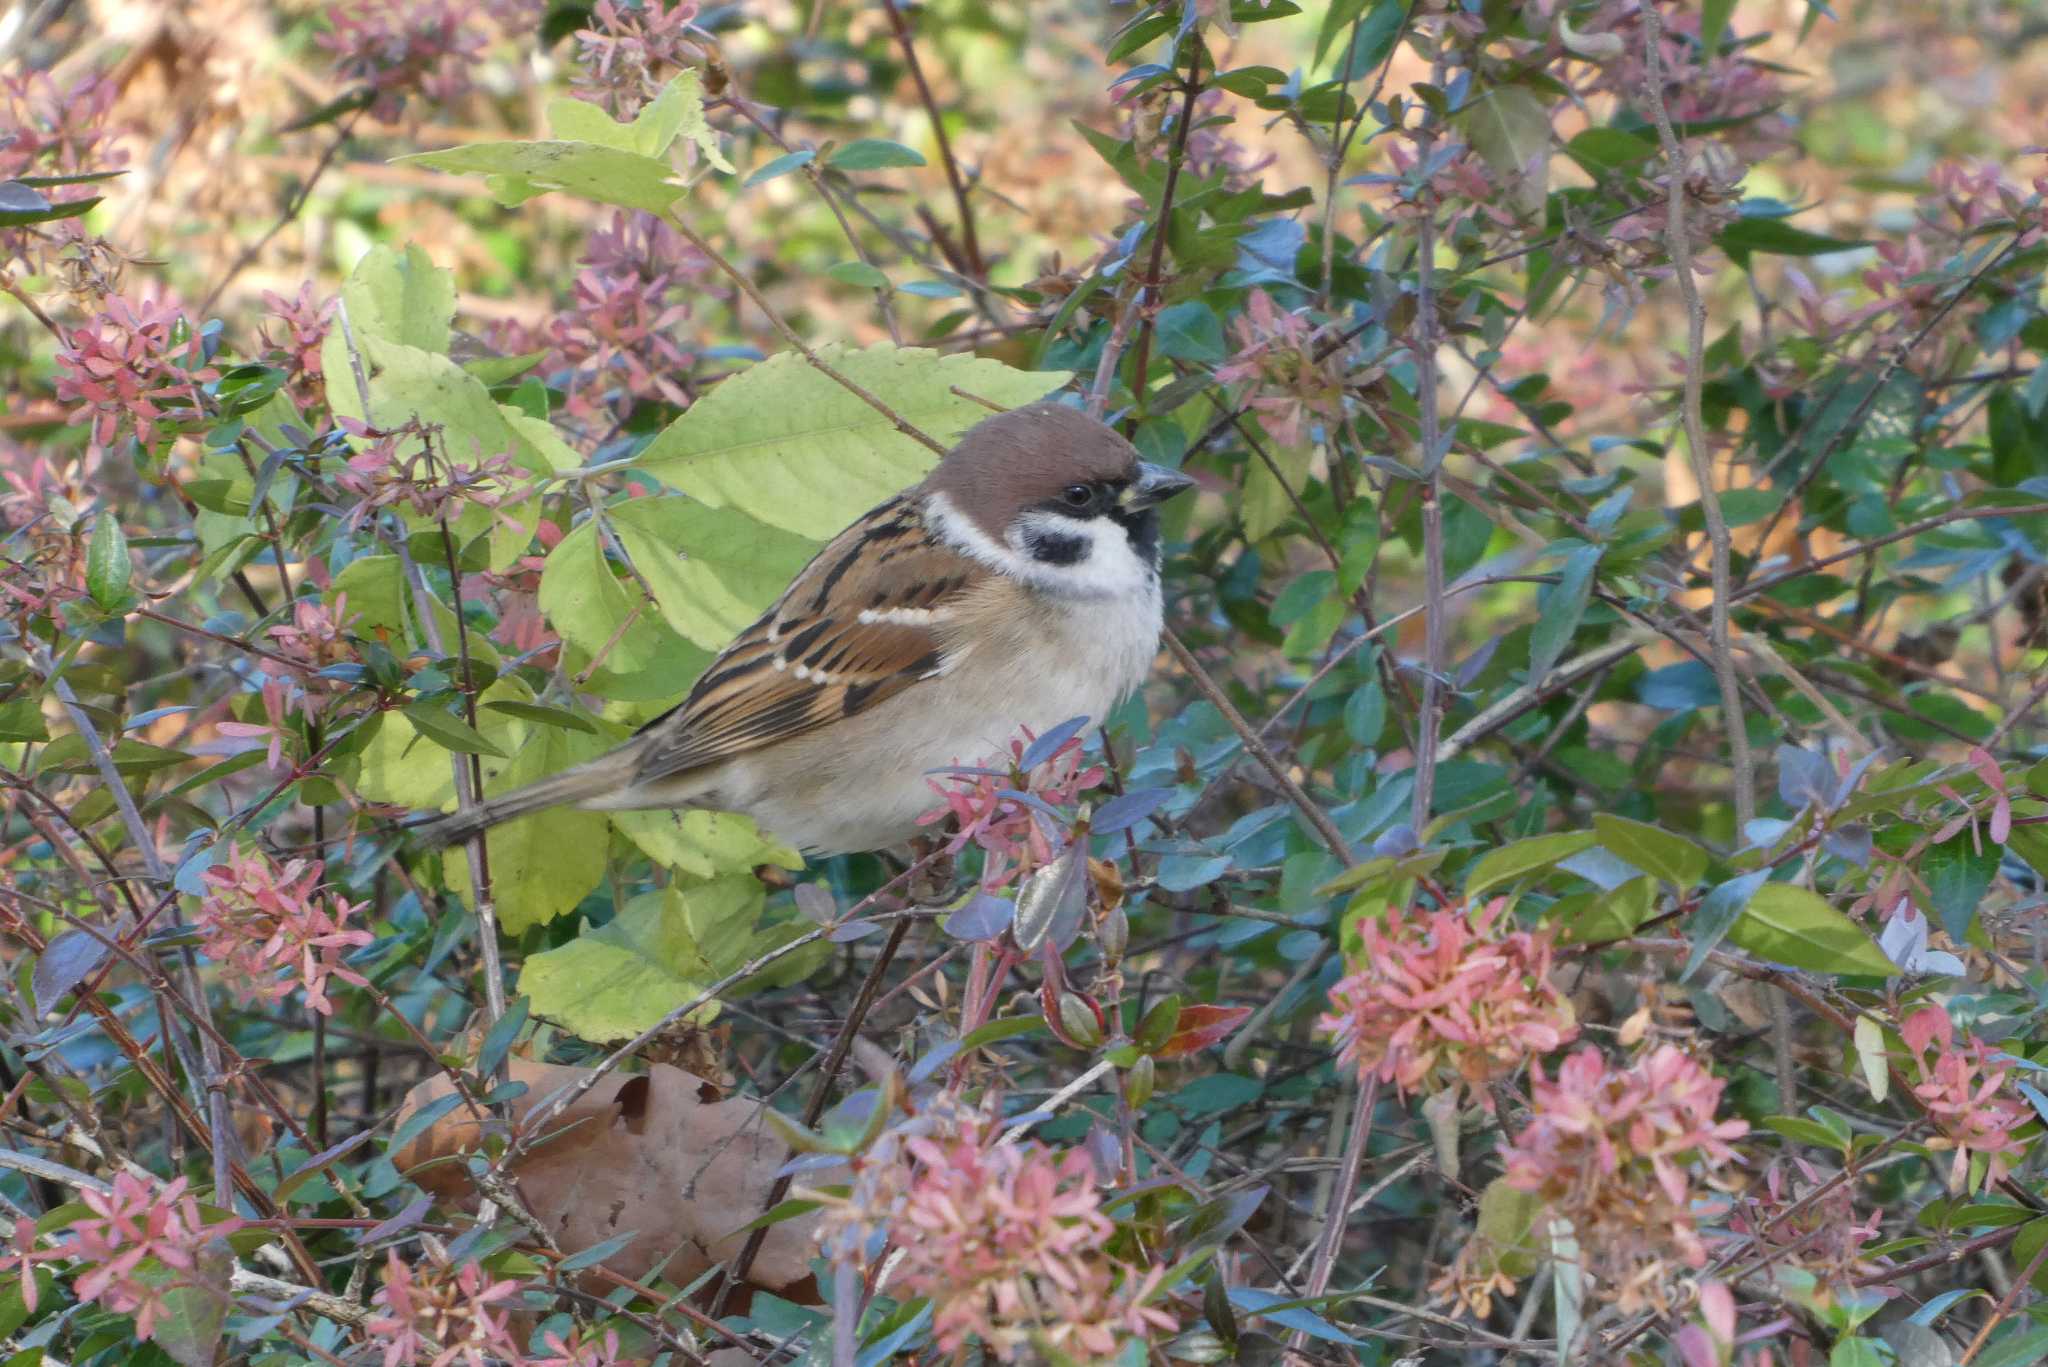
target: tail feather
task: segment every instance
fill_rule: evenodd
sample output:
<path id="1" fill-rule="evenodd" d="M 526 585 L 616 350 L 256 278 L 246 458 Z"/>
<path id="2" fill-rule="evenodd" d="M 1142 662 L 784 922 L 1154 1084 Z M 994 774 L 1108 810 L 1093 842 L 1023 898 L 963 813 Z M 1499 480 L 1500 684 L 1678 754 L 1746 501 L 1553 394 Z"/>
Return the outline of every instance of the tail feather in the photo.
<path id="1" fill-rule="evenodd" d="M 500 824 L 553 807 L 579 804 L 602 795 L 614 794 L 631 781 L 632 761 L 618 750 L 510 792 L 426 821 L 412 828 L 419 839 L 432 849 L 464 842 Z"/>

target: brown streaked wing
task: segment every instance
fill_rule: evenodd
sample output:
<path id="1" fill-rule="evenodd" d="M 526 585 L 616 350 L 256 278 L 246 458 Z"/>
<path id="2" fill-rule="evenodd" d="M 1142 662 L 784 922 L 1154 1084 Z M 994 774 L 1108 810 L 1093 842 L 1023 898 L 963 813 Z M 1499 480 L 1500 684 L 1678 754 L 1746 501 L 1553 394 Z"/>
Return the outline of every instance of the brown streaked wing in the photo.
<path id="1" fill-rule="evenodd" d="M 649 742 L 636 773 L 636 782 L 653 782 L 782 741 L 862 711 L 942 671 L 945 662 L 947 605 L 987 573 L 960 554 L 930 539 L 913 506 L 898 498 L 882 505 L 834 539 L 792 583 L 773 607 L 720 654 L 679 708 L 645 727 Z"/>

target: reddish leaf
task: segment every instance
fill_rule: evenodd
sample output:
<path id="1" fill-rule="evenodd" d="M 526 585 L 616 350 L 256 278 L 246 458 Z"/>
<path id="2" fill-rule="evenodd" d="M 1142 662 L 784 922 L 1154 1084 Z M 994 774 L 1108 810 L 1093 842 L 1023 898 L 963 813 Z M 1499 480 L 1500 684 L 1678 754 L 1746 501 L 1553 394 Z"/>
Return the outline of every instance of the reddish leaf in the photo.
<path id="1" fill-rule="evenodd" d="M 1194 1053 L 1219 1042 L 1232 1034 L 1252 1011 L 1246 1007 L 1224 1007 L 1209 1005 L 1190 1005 L 1181 1007 L 1175 1032 L 1155 1054 L 1158 1059 L 1170 1059 Z"/>

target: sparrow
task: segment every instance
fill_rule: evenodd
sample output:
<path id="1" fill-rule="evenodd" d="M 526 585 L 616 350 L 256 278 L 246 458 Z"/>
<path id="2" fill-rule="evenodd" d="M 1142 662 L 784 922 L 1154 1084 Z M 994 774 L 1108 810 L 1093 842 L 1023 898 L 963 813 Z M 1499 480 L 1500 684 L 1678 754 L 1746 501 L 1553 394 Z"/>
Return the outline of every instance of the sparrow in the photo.
<path id="1" fill-rule="evenodd" d="M 608 754 L 419 827 L 430 845 L 456 843 L 497 824 L 562 804 L 589 810 L 708 809 L 746 814 L 767 833 L 813 856 L 876 850 L 904 843 L 938 801 L 929 781 L 935 771 L 999 754 L 1022 727 L 1039 734 L 1079 716 L 1096 725 L 1145 679 L 1156 655 L 1162 623 L 1158 505 L 1192 485 L 1187 475 L 1144 461 L 1124 437 L 1075 409 L 1049 400 L 989 417 L 968 431 L 922 482 L 877 506 L 826 545 L 762 616 L 719 654 L 682 701 Z"/>

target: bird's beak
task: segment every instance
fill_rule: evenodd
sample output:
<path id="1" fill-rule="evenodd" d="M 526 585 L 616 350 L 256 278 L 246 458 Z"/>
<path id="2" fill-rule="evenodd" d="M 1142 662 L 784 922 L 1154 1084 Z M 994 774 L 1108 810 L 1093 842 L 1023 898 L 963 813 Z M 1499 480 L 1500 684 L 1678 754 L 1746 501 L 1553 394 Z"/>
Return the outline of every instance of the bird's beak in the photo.
<path id="1" fill-rule="evenodd" d="M 1126 509 L 1140 511 L 1151 508 L 1192 487 L 1196 481 L 1175 470 L 1148 462 L 1138 462 L 1136 477 L 1128 487 L 1122 501 Z"/>

